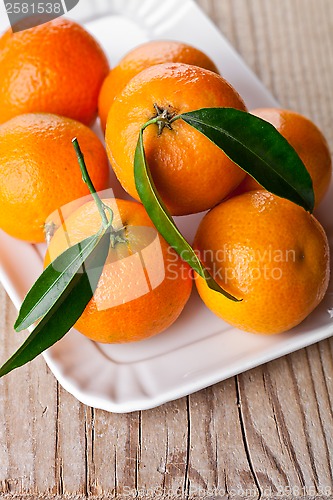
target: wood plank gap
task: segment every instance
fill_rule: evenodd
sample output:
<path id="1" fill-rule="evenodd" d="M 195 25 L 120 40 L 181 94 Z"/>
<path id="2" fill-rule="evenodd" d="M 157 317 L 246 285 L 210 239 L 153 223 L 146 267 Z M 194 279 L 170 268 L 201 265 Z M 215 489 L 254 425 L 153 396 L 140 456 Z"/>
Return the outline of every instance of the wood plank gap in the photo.
<path id="1" fill-rule="evenodd" d="M 56 482 L 57 484 L 56 489 L 58 494 L 63 495 L 64 493 L 63 468 L 62 461 L 60 455 L 60 441 L 59 437 L 60 431 L 59 410 L 60 406 L 60 386 L 58 380 L 56 383 L 56 421 L 55 444 L 55 453 L 56 475 Z"/>
<path id="2" fill-rule="evenodd" d="M 241 397 L 240 384 L 238 375 L 236 375 L 235 378 L 236 393 L 238 413 L 239 417 L 241 433 L 245 452 L 251 474 L 255 483 L 256 487 L 258 491 L 258 499 L 256 500 L 261 500 L 262 494 L 261 487 L 255 470 L 252 462 L 249 445 L 247 441 L 246 432 L 243 413 Z"/>
<path id="3" fill-rule="evenodd" d="M 142 412 L 141 409 L 138 413 L 138 443 L 136 453 L 136 457 L 135 478 L 135 488 L 137 492 L 139 488 L 139 467 L 141 462 L 141 458 L 142 438 Z"/>
<path id="4" fill-rule="evenodd" d="M 190 463 L 191 433 L 191 424 L 190 401 L 190 396 L 187 396 L 186 399 L 187 421 L 187 440 L 186 461 L 184 479 L 184 494 L 186 499 L 189 499 L 190 491 L 190 486 L 189 471 Z"/>
<path id="5" fill-rule="evenodd" d="M 91 408 L 91 412 L 92 428 L 91 432 L 92 438 L 92 442 L 91 446 L 92 448 L 91 453 L 91 457 L 92 465 L 94 465 L 94 456 L 95 438 L 95 409 L 93 408 Z"/>
<path id="6" fill-rule="evenodd" d="M 169 430 L 170 429 L 166 428 L 166 445 L 165 460 L 165 464 L 163 472 L 163 483 L 162 481 L 163 494 L 165 494 L 166 484 L 166 477 L 168 473 L 167 467 L 169 455 Z"/>
<path id="7" fill-rule="evenodd" d="M 114 488 L 115 496 L 117 499 L 118 491 L 118 487 L 117 468 L 117 445 L 118 437 L 118 433 L 117 431 L 116 441 L 116 445 L 114 449 Z"/>
<path id="8" fill-rule="evenodd" d="M 216 489 L 218 486 L 218 482 L 219 478 L 218 473 L 218 465 L 219 461 L 218 450 L 218 434 L 219 433 L 215 432 L 215 464 L 214 479 Z M 226 469 L 224 467 L 224 482 L 225 490 L 226 494 L 228 494 L 227 477 Z"/>
<path id="9" fill-rule="evenodd" d="M 84 478 L 85 476 L 84 492 L 87 497 L 88 497 L 89 491 L 88 493 L 89 487 L 88 488 L 89 480 L 89 476 L 88 455 L 88 434 L 87 436 L 88 431 L 87 416 L 88 408 L 84 406 L 84 419 L 85 417 L 84 423 L 84 427 L 85 431 L 84 436 L 84 457 L 85 469 L 85 473 Z"/>

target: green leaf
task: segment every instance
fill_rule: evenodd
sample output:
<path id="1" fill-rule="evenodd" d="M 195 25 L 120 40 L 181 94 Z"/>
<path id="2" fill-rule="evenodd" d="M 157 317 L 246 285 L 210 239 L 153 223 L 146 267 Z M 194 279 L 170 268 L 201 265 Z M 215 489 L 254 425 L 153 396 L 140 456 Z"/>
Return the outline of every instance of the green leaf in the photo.
<path id="1" fill-rule="evenodd" d="M 284 137 L 269 123 L 248 113 L 231 108 L 207 108 L 182 114 L 179 117 L 206 136 L 222 150 L 236 164 L 255 179 L 259 184 L 272 193 L 289 200 L 301 206 L 308 211 L 312 212 L 314 208 L 314 192 L 311 178 L 300 157 Z"/>
<path id="2" fill-rule="evenodd" d="M 24 330 L 46 314 L 61 295 L 81 268 L 83 263 L 95 248 L 100 238 L 97 234 L 69 248 L 54 260 L 44 271 L 32 287 L 26 296 L 20 310 L 19 315 L 14 326 L 16 331 Z"/>
<path id="3" fill-rule="evenodd" d="M 0 369 L 0 377 L 2 377 L 11 371 L 25 364 L 33 359 L 58 341 L 67 333 L 80 317 L 91 298 L 96 288 L 106 260 L 109 251 L 110 241 L 110 232 L 108 229 L 107 232 L 103 232 L 102 236 L 96 234 L 97 243 L 78 272 L 73 277 L 58 299 L 48 311 L 23 344 L 5 364 Z"/>
<path id="4" fill-rule="evenodd" d="M 239 300 L 221 288 L 219 284 L 214 280 L 202 264 L 192 248 L 179 231 L 174 222 L 171 216 L 161 199 L 153 182 L 146 158 L 143 142 L 143 130 L 141 130 L 136 149 L 134 163 L 134 172 L 137 191 L 144 206 L 153 223 L 159 232 L 169 244 L 181 257 L 185 261 L 202 277 L 206 280 L 208 287 L 222 294 L 233 301 Z"/>

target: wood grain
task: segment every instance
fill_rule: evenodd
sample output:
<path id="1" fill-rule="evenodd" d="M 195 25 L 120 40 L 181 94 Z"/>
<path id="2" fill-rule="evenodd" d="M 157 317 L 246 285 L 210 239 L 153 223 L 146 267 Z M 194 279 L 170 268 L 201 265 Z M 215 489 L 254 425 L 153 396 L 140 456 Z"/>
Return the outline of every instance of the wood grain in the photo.
<path id="1" fill-rule="evenodd" d="M 0 499 L 34 499 L 131 498 L 155 498 L 162 497 L 191 499 L 200 498 L 333 498 L 332 472 L 333 468 L 333 363 L 332 359 L 333 343 L 330 339 L 250 371 L 195 394 L 153 410 L 125 415 L 117 415 L 91 409 L 80 404 L 59 386 L 41 358 L 6 377 L 0 384 Z M 293 108 L 313 119 L 325 132 L 331 146 L 333 142 L 332 118 L 333 114 L 332 84 L 333 80 L 333 2 L 329 0 L 198 0 L 201 6 L 216 23 L 259 77 L 271 90 L 283 107 Z M 0 292 L 0 361 L 4 360 L 22 342 L 22 336 L 12 331 L 16 312 L 2 288 Z"/>

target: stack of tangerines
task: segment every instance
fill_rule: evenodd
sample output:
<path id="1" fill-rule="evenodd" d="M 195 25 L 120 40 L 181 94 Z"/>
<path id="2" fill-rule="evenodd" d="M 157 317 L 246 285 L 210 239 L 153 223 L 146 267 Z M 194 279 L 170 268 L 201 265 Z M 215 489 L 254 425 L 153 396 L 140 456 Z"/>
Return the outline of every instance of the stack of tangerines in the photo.
<path id="1" fill-rule="evenodd" d="M 51 212 L 76 199 L 75 210 L 53 234 L 45 261 L 54 260 L 70 244 L 74 244 L 99 230 L 100 218 L 94 203 L 83 204 L 80 199 L 89 192 L 81 177 L 71 140 L 77 136 L 85 157 L 89 173 L 97 191 L 110 187 L 107 155 L 123 188 L 135 199 L 139 200 L 135 185 L 133 161 L 140 128 L 150 119 L 160 114 L 168 117 L 201 108 L 229 107 L 247 111 L 244 102 L 231 85 L 220 76 L 214 63 L 201 51 L 180 42 L 151 42 L 136 48 L 128 54 L 110 71 L 107 59 L 98 43 L 79 25 L 63 18 L 17 33 L 7 32 L 0 39 L 0 227 L 11 235 L 34 243 L 43 241 L 45 222 Z M 202 278 L 195 280 L 200 295 L 209 308 L 225 320 L 242 329 L 267 334 L 282 332 L 300 323 L 321 301 L 327 289 L 329 277 L 329 249 L 326 235 L 318 221 L 301 207 L 268 193 L 204 136 L 179 119 L 170 127 L 151 127 L 145 131 L 144 145 L 150 170 L 159 193 L 172 215 L 186 215 L 210 210 L 200 223 L 194 245 L 203 263 L 218 282 L 242 301 L 233 302 L 209 288 Z M 104 342 L 124 342 L 143 339 L 161 332 L 176 320 L 190 296 L 192 285 L 192 271 L 161 237 L 157 236 L 160 245 L 151 247 L 153 226 L 143 206 L 135 201 L 103 200 L 114 212 L 113 227 L 123 235 L 111 248 L 97 289 L 76 327 L 93 340 Z M 325 138 L 313 123 L 295 112 L 276 109 L 259 109 L 251 112 L 273 124 L 297 151 L 312 177 L 317 207 L 328 189 L 332 170 L 330 154 Z M 89 127 L 95 119 L 98 110 L 108 152 Z M 138 254 L 141 266 L 137 267 Z"/>

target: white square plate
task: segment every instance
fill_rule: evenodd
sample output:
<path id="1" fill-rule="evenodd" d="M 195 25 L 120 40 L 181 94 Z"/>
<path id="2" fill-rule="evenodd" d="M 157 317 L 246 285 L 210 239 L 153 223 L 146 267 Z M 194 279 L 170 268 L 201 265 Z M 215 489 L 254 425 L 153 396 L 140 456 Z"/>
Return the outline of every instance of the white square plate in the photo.
<path id="1" fill-rule="evenodd" d="M 195 291 L 181 316 L 173 326 L 163 333 L 149 340 L 125 345 L 102 345 L 94 343 L 73 330 L 44 354 L 47 364 L 63 387 L 80 401 L 90 406 L 120 413 L 150 408 L 191 393 L 246 370 L 326 338 L 332 334 L 332 302 L 333 288 L 331 282 L 329 291 L 321 305 L 298 327 L 287 333 L 275 336 L 257 336 L 236 330 L 214 316 L 199 299 Z M 169 0 L 165 2 L 158 0 L 109 0 L 107 4 L 109 13 L 103 17 L 98 17 L 103 12 L 89 12 L 92 3 L 81 0 L 88 14 L 97 14 L 97 18 L 86 24 L 87 29 L 98 39 L 108 54 L 112 65 L 116 64 L 120 57 L 135 45 L 153 39 L 174 39 L 189 43 L 205 51 L 217 64 L 222 75 L 234 85 L 244 99 L 249 108 L 277 106 L 275 100 L 246 66 L 239 56 L 192 0 Z M 0 279 L 18 309 L 26 293 L 42 270 L 42 262 L 39 251 L 33 246 L 13 239 L 0 231 Z M 317 216 L 326 228 L 332 248 L 333 242 L 332 201 L 333 185 Z M 192 239 L 202 215 L 177 218 L 178 225 L 188 239 Z M 123 190 L 113 178 L 112 187 L 118 197 Z M 81 14 L 75 8 L 70 16 L 76 18 Z"/>

